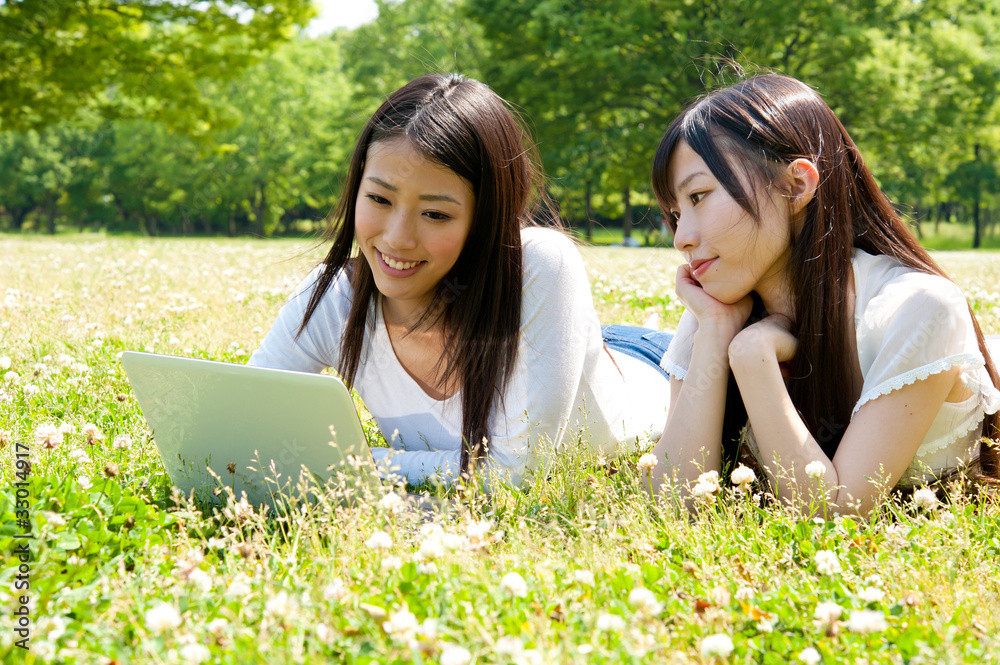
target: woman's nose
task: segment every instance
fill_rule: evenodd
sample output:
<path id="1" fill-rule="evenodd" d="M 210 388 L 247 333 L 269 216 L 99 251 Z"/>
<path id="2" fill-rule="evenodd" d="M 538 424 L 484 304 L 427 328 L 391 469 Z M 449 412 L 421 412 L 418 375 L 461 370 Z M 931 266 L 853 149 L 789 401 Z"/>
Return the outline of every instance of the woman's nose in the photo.
<path id="1" fill-rule="evenodd" d="M 408 249 L 412 249 L 416 247 L 416 230 L 415 225 L 409 214 L 405 211 L 399 211 L 389 216 L 383 234 L 383 238 L 388 245 L 392 248 L 401 250 Z"/>
<path id="2" fill-rule="evenodd" d="M 699 240 L 698 234 L 690 224 L 683 223 L 678 218 L 676 225 L 673 242 L 675 248 L 680 251 L 685 252 L 689 251 L 698 246 Z"/>

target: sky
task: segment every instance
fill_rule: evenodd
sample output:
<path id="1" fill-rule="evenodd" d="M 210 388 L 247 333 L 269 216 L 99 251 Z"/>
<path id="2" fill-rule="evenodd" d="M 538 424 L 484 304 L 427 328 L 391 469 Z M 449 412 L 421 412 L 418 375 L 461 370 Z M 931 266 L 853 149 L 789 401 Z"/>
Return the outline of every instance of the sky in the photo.
<path id="1" fill-rule="evenodd" d="M 314 36 L 330 32 L 337 27 L 353 28 L 377 18 L 377 7 L 374 0 L 314 0 L 320 11 L 319 16 L 311 22 L 307 29 L 307 34 Z"/>

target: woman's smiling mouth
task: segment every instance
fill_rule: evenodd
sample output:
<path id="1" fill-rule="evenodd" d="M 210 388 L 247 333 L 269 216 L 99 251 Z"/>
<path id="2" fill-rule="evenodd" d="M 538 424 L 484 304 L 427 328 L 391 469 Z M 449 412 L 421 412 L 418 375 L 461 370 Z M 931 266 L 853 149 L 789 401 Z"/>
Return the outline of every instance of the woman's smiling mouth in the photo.
<path id="1" fill-rule="evenodd" d="M 379 258 L 379 262 L 384 271 L 393 276 L 403 276 L 411 274 L 426 261 L 406 261 L 389 256 L 384 254 L 376 248 L 376 252 Z"/>

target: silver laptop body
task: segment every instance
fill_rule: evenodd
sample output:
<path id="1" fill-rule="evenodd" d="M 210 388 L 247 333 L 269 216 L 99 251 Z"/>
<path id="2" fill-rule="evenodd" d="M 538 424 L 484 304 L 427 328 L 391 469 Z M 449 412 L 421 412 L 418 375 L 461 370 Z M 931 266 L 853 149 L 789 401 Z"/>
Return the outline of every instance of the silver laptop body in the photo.
<path id="1" fill-rule="evenodd" d="M 218 492 L 222 485 L 231 486 L 237 501 L 245 491 L 249 501 L 257 505 L 274 502 L 275 493 L 292 494 L 304 467 L 320 483 L 341 469 L 365 484 L 377 484 L 369 448 L 355 406 L 344 383 L 336 377 L 129 351 L 122 353 L 122 363 L 172 483 L 187 495 L 193 491 L 199 499 L 218 502 L 226 497 Z M 208 468 L 220 477 L 214 479 Z"/>

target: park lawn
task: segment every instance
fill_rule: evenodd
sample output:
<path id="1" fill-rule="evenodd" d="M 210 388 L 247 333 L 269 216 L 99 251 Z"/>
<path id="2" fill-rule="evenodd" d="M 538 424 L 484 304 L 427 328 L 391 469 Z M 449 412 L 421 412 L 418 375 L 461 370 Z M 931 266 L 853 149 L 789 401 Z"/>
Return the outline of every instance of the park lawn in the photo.
<path id="1" fill-rule="evenodd" d="M 220 513 L 171 495 L 169 483 L 117 357 L 129 348 L 244 363 L 264 335 L 285 297 L 322 253 L 303 241 L 278 241 L 0 236 L 0 484 L 3 494 L 0 546 L 7 553 L 0 571 L 0 656 L 4 662 L 437 663 L 995 663 L 1000 652 L 1000 507 L 963 495 L 932 510 L 892 501 L 868 519 L 822 516 L 822 506 L 802 504 L 796 512 L 758 505 L 729 489 L 691 517 L 671 504 L 651 502 L 635 468 L 635 458 L 593 460 L 565 449 L 549 473 L 518 491 L 501 489 L 489 497 L 470 488 L 456 507 L 434 517 L 386 495 L 345 502 L 342 487 L 282 514 L 263 515 L 233 501 Z M 670 249 L 583 248 L 601 322 L 637 324 L 657 317 L 664 329 L 676 325 L 681 309 L 671 289 L 680 254 Z M 937 256 L 967 293 L 987 333 L 1000 331 L 1000 255 L 966 252 Z M 24 531 L 15 512 L 18 453 L 26 449 L 33 463 L 25 481 L 31 539 L 15 538 Z M 30 651 L 16 645 L 22 595 L 30 618 Z M 31 553 L 23 569 L 15 552 L 25 544 Z"/>

